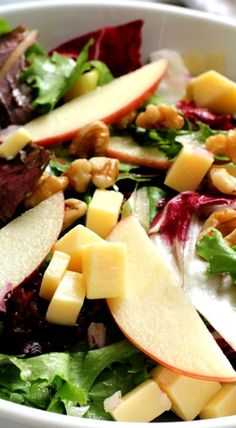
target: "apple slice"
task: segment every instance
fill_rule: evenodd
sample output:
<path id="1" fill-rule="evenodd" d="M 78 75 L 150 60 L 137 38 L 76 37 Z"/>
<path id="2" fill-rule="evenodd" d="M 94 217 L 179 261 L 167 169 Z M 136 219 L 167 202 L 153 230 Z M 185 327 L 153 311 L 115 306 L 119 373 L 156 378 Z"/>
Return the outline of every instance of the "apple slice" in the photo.
<path id="1" fill-rule="evenodd" d="M 236 382 L 236 373 L 208 330 L 181 287 L 180 280 L 161 248 L 157 250 L 138 221 L 134 217 L 129 216 L 119 222 L 113 229 L 108 238 L 110 242 L 119 241 L 127 244 L 127 298 L 108 298 L 108 305 L 117 323 L 126 336 L 145 353 L 168 368 L 188 376 L 216 381 Z"/>
<path id="2" fill-rule="evenodd" d="M 108 124 L 119 119 L 141 105 L 156 89 L 167 67 L 167 61 L 163 59 L 144 66 L 130 73 L 113 80 L 112 82 L 104 86 L 74 99 L 53 111 L 34 120 L 25 125 L 25 128 L 30 134 L 34 143 L 39 143 L 45 146 L 51 144 L 65 141 L 74 137 L 80 128 L 89 123 L 97 120 L 101 120 Z"/>
<path id="3" fill-rule="evenodd" d="M 50 197 L 33 208 L 29 210 L 9 223 L 0 230 L 1 265 L 0 276 L 0 291 L 8 284 L 14 287 L 17 286 L 35 270 L 44 259 L 50 251 L 58 236 L 61 230 L 64 216 L 64 200 L 63 193 L 59 192 Z"/>
<path id="4" fill-rule="evenodd" d="M 165 154 L 155 147 L 151 147 L 143 146 L 138 145 L 132 137 L 126 136 L 115 136 L 110 138 L 110 142 L 106 151 L 106 156 L 115 158 L 128 163 L 147 167 L 161 169 L 167 169 L 171 166 L 171 161 L 166 158 Z"/>

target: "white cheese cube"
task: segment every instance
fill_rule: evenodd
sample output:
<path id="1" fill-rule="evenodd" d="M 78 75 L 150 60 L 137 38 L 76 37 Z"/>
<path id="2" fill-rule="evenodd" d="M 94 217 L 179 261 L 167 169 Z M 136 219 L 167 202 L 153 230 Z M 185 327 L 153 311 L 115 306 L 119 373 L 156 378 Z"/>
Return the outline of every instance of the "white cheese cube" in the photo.
<path id="1" fill-rule="evenodd" d="M 80 273 L 67 270 L 64 275 L 55 292 L 52 298 L 47 310 L 46 317 L 47 321 L 51 323 L 70 326 L 74 326 L 78 317 L 80 311 L 83 305 L 84 300 L 85 296 L 85 286 L 83 277 Z"/>

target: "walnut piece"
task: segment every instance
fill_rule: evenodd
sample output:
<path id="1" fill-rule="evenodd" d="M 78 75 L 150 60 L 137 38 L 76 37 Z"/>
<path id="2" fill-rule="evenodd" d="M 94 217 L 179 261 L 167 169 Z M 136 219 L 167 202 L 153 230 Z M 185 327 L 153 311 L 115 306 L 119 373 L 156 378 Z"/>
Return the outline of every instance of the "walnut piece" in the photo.
<path id="1" fill-rule="evenodd" d="M 119 161 L 116 159 L 104 157 L 94 157 L 90 158 L 89 162 L 91 166 L 91 178 L 93 183 L 97 188 L 104 189 L 108 188 L 114 185 L 117 179 L 119 172 Z"/>
<path id="2" fill-rule="evenodd" d="M 93 156 L 102 156 L 105 154 L 110 138 L 110 134 L 108 126 L 101 121 L 96 121 L 85 126 L 81 129 L 72 141 L 69 147 L 69 152 L 74 155 L 78 156 L 80 158 L 84 158 L 88 159 Z"/>
<path id="3" fill-rule="evenodd" d="M 184 123 L 184 118 L 180 115 L 178 111 L 174 106 L 170 106 L 165 104 L 160 104 L 158 105 L 148 104 L 144 112 L 139 113 L 136 119 L 136 125 L 143 128 L 147 129 L 158 128 L 171 128 L 179 130 L 183 127 Z"/>

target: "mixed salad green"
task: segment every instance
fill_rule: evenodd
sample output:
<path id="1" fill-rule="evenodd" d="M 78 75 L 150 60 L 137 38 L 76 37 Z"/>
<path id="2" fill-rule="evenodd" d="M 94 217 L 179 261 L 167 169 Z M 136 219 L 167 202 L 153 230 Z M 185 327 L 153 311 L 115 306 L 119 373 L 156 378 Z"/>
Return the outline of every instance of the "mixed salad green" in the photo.
<path id="1" fill-rule="evenodd" d="M 104 400 L 119 391 L 124 395 L 150 377 L 150 371 L 157 364 L 139 350 L 124 337 L 112 318 L 104 301 L 85 301 L 75 327 L 68 327 L 49 324 L 45 318 L 48 303 L 39 297 L 39 289 L 43 274 L 53 255 L 49 254 L 37 271 L 20 286 L 12 290 L 11 284 L 0 284 L 0 374 L 0 398 L 40 409 L 58 413 L 91 418 L 112 420 L 111 414 L 104 409 Z M 13 125 L 19 126 L 62 105 L 68 92 L 81 76 L 96 70 L 96 87 L 104 86 L 119 76 L 141 67 L 141 21 L 99 30 L 61 45 L 50 53 L 46 52 L 33 36 L 20 59 L 15 56 L 14 67 L 9 68 L 7 62 L 9 57 L 13 58 L 17 48 L 31 33 L 24 28 L 13 29 L 1 18 L 0 28 L 0 124 L 3 129 Z M 121 216 L 134 215 L 154 241 L 157 234 L 173 256 L 178 269 L 181 273 L 185 270 L 183 286 L 190 295 L 189 288 L 196 260 L 202 263 L 193 287 L 212 287 L 212 281 L 220 287 L 227 280 L 231 295 L 235 296 L 236 264 L 236 246 L 227 244 L 223 228 L 216 223 L 209 233 L 200 234 L 204 221 L 219 208 L 235 210 L 235 190 L 230 194 L 220 192 L 211 181 L 209 174 L 204 176 L 198 188 L 180 192 L 164 184 L 168 167 L 154 167 L 140 161 L 130 162 L 124 158 L 119 163 L 119 171 L 111 188 L 124 194 Z M 170 166 L 185 145 L 190 143 L 205 149 L 207 138 L 221 135 L 226 137 L 235 129 L 235 116 L 228 114 L 221 114 L 199 106 L 186 97 L 175 100 L 176 111 L 183 119 L 183 125 L 180 129 L 159 125 L 148 128 L 138 126 L 134 120 L 124 126 L 117 122 L 109 124 L 110 139 L 132 139 L 132 144 L 144 150 L 154 148 L 161 152 L 161 158 Z M 25 210 L 24 203 L 29 194 L 33 192 L 43 172 L 50 176 L 60 177 L 65 175 L 77 156 L 70 151 L 71 140 L 44 148 L 44 154 L 36 147 L 27 147 L 13 160 L 0 159 L 0 222 L 2 227 Z M 168 83 L 164 92 L 158 91 L 142 104 L 135 113 L 135 117 L 150 105 L 164 105 L 172 107 L 168 97 L 171 87 Z M 65 190 L 65 198 L 77 198 L 89 205 L 96 187 L 91 180 L 84 192 L 78 192 L 70 185 Z M 222 328 L 218 342 L 234 366 L 236 341 L 233 334 L 229 341 Z M 104 344 L 100 347 L 95 334 L 93 345 L 87 336 L 90 324 L 104 326 Z M 214 166 L 234 169 L 235 165 L 224 150 L 219 154 L 215 154 Z M 191 78 L 183 65 L 177 85 L 184 81 L 183 91 Z M 198 309 L 201 314 L 215 328 L 214 320 L 208 320 L 207 311 L 201 313 L 201 304 Z M 84 215 L 68 227 L 70 228 L 79 223 L 86 224 Z M 233 300 L 226 308 L 234 314 Z M 25 167 L 28 155 L 32 169 Z M 173 73 L 175 64 L 170 64 Z M 67 226 L 61 236 L 69 230 Z M 227 330 L 233 326 L 226 325 Z"/>

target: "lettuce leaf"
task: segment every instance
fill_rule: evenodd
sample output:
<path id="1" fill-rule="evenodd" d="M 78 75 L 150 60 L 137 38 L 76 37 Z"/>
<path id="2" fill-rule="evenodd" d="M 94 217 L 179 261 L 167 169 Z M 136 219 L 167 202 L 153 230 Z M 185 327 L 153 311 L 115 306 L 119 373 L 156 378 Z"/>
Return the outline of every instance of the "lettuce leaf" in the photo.
<path id="1" fill-rule="evenodd" d="M 36 95 L 33 101 L 32 105 L 34 109 L 38 109 L 42 113 L 46 113 L 53 109 L 68 89 L 76 80 L 79 76 L 89 68 L 87 62 L 89 49 L 92 44 L 92 39 L 90 39 L 82 50 L 76 61 L 76 62 L 70 58 L 55 52 L 50 57 L 38 48 L 34 52 L 28 53 L 28 60 L 30 64 L 22 74 L 21 79 L 34 88 Z"/>
<path id="2" fill-rule="evenodd" d="M 236 282 L 236 252 L 234 248 L 229 247 L 225 241 L 220 231 L 214 228 L 213 228 L 210 233 L 204 236 L 197 242 L 196 246 L 196 250 L 197 254 L 206 260 L 209 264 L 208 271 L 211 274 L 229 273 L 233 281 Z"/>
<path id="3" fill-rule="evenodd" d="M 1 36 L 10 32 L 11 31 L 11 27 L 9 23 L 2 18 L 0 18 L 0 36 Z"/>
<path id="4" fill-rule="evenodd" d="M 30 358 L 11 356 L 0 354 L 0 397 L 15 402 L 54 412 L 71 414 L 75 406 L 91 405 L 89 417 L 99 418 L 100 413 L 104 413 L 103 400 L 120 387 L 119 380 L 127 378 L 122 389 L 127 392 L 148 376 L 146 369 L 150 363 L 148 359 L 128 341 L 123 341 L 98 349 L 85 352 L 66 352 L 62 353 L 54 352 Z"/>
<path id="5" fill-rule="evenodd" d="M 155 130 L 157 129 L 146 129 L 133 125 L 125 131 L 132 136 L 137 144 L 142 145 L 140 146 L 156 147 L 166 155 L 168 159 L 172 159 L 178 154 L 182 147 L 182 144 L 176 140 L 176 136 L 184 135 L 190 132 L 186 130 L 182 130 L 178 131 L 174 129 L 166 128 Z"/>

